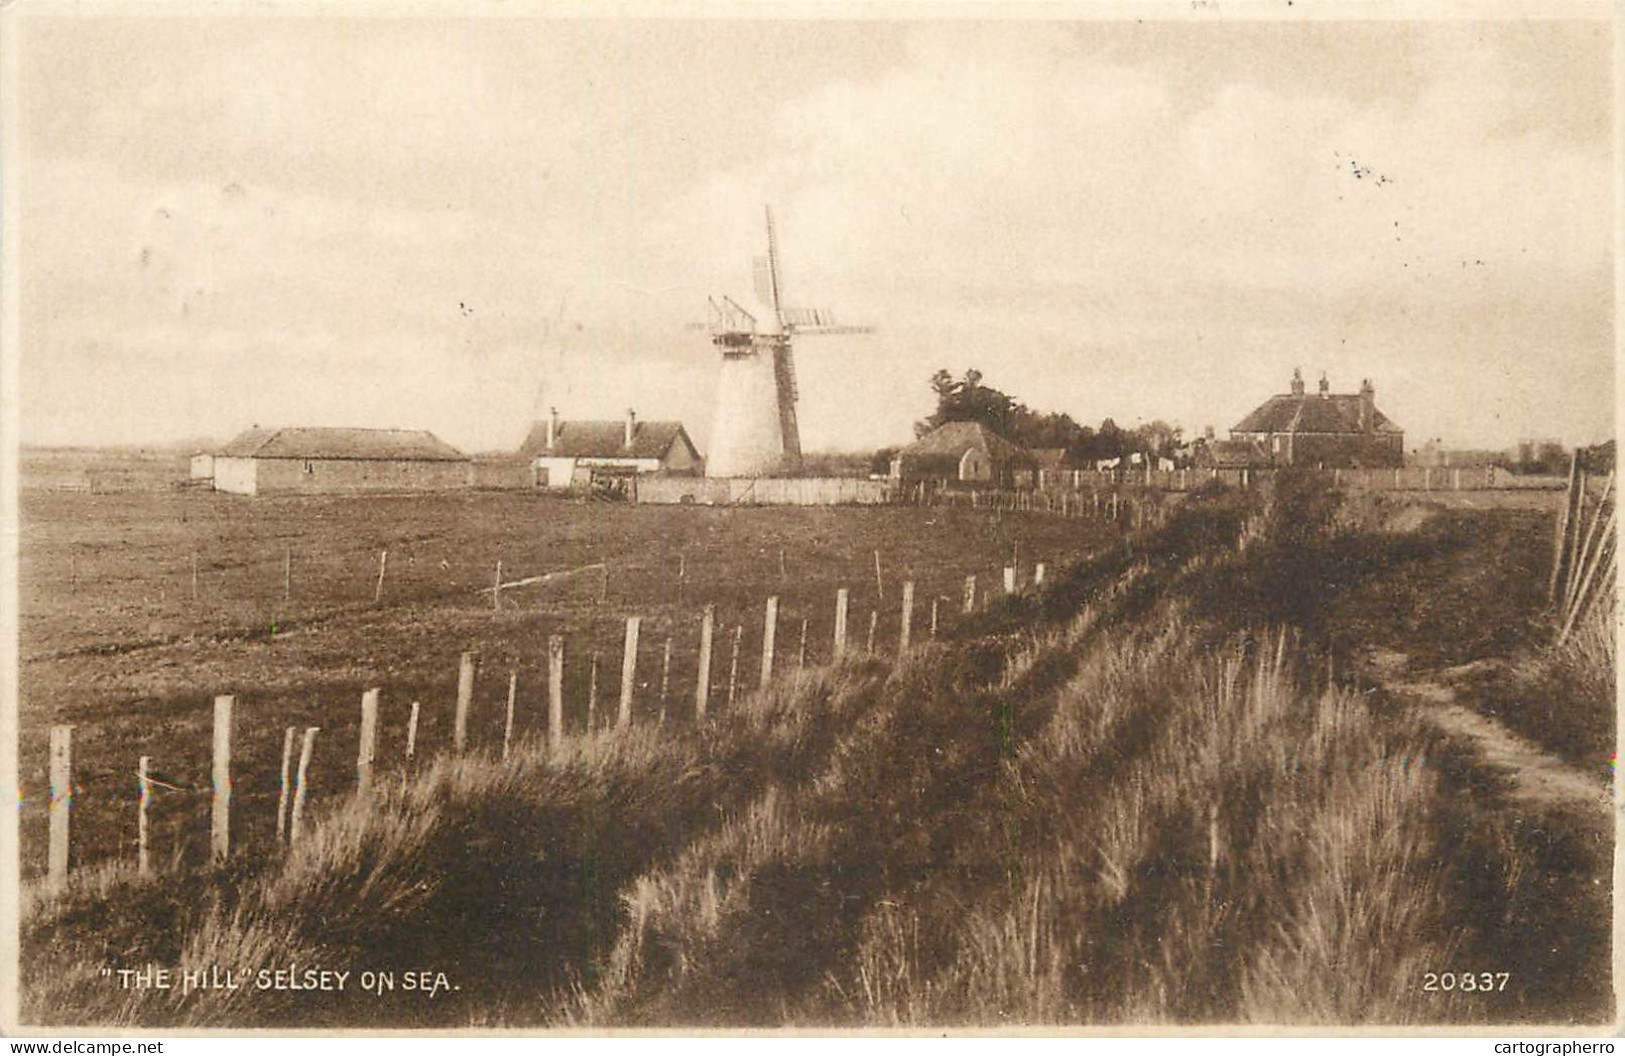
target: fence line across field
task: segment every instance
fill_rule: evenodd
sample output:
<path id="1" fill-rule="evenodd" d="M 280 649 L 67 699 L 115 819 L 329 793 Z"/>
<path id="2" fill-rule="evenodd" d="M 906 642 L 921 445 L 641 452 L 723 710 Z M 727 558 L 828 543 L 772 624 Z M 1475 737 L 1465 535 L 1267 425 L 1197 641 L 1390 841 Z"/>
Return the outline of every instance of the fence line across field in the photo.
<path id="1" fill-rule="evenodd" d="M 321 727 L 283 727 L 274 833 L 277 844 L 293 844 L 302 837 Z M 213 701 L 209 859 L 219 863 L 233 855 L 235 696 L 222 694 Z M 47 882 L 50 890 L 61 891 L 71 870 L 70 831 L 73 797 L 72 726 L 60 725 L 50 729 L 50 784 Z M 552 759 L 560 758 L 572 734 L 566 730 L 566 666 L 572 654 L 562 633 L 548 636 L 545 665 L 547 746 Z M 389 793 L 375 781 L 383 687 L 371 687 L 361 693 L 354 794 L 363 797 Z M 615 731 L 632 728 L 639 713 L 639 656 L 644 617 L 638 614 L 626 617 Z M 453 713 L 451 756 L 462 757 L 470 750 L 470 722 L 480 666 L 478 651 L 466 650 L 459 657 Z M 717 606 L 708 602 L 699 613 L 693 720 L 701 728 L 707 723 L 712 688 Z M 155 787 L 187 791 L 153 777 L 153 757 L 143 753 L 137 763 L 137 873 L 151 875 L 150 837 Z M 779 669 L 777 627 L 782 613 L 780 596 L 772 594 L 763 603 L 761 657 L 755 691 L 769 690 Z M 917 584 L 911 578 L 900 585 L 895 660 L 899 663 L 910 651 Z M 520 670 L 508 669 L 499 758 L 509 757 L 520 707 Z M 843 585 L 834 591 L 834 626 L 830 663 L 837 664 L 851 656 L 846 637 L 850 590 Z M 420 702 L 412 699 L 404 736 L 400 791 L 409 788 L 419 750 Z M 739 669 L 745 622 L 731 628 L 726 700 L 732 706 L 747 691 Z M 676 635 L 667 635 L 663 643 L 656 724 L 666 722 Z M 594 716 L 599 653 L 590 649 L 585 726 L 579 735 L 590 739 L 602 734 Z M 806 669 L 809 615 L 802 615 L 796 672 Z M 877 656 L 876 636 L 881 610 L 871 609 L 865 655 Z M 938 634 L 940 595 L 931 604 L 931 636 Z M 967 579 L 967 613 L 974 611 L 974 575 Z M 1044 580 L 1044 565 L 1035 565 L 1031 583 L 1036 586 Z M 1006 586 L 1015 591 L 1013 566 L 1006 566 Z M 644 699 L 642 713 L 648 717 L 655 701 Z M 300 742 L 295 766 L 295 741 Z"/>

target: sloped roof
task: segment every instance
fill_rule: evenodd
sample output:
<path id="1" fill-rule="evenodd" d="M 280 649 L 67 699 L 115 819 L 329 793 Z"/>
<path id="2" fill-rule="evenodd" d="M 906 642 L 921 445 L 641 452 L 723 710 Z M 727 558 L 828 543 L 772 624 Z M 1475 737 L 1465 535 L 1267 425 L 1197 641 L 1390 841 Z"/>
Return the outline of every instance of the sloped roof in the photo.
<path id="1" fill-rule="evenodd" d="M 1271 464 L 1271 456 L 1261 441 L 1244 439 L 1206 441 L 1206 461 L 1214 466 L 1223 468 L 1254 467 L 1267 466 Z"/>
<path id="2" fill-rule="evenodd" d="M 993 432 L 979 422 L 961 421 L 945 423 L 898 452 L 899 458 L 950 457 L 959 460 L 966 451 L 974 448 L 988 455 L 992 462 L 1015 462 L 1036 466 L 1037 462 L 1031 453 Z"/>
<path id="3" fill-rule="evenodd" d="M 223 457 L 277 458 L 309 460 L 467 461 L 469 457 L 426 431 L 411 430 L 313 427 L 272 429 L 256 428 L 245 431 L 222 447 L 216 454 Z"/>
<path id="4" fill-rule="evenodd" d="M 1358 394 L 1330 394 L 1274 395 L 1234 427 L 1233 432 L 1260 433 L 1360 433 L 1360 398 Z M 1402 433 L 1400 429 L 1379 410 L 1375 410 L 1375 430 L 1380 433 Z"/>
<path id="5" fill-rule="evenodd" d="M 1067 456 L 1067 450 L 1063 448 L 1034 448 L 1027 451 L 1041 467 L 1047 469 L 1059 469 L 1070 468 L 1071 464 Z"/>
<path id="6" fill-rule="evenodd" d="M 519 449 L 520 456 L 527 459 L 543 456 L 585 458 L 636 458 L 661 459 L 680 438 L 696 458 L 700 456 L 680 421 L 639 421 L 635 423 L 633 441 L 629 448 L 625 443 L 625 420 L 579 420 L 559 422 L 555 431 L 555 443 L 550 449 L 547 444 L 547 421 L 534 423 L 530 433 Z"/>

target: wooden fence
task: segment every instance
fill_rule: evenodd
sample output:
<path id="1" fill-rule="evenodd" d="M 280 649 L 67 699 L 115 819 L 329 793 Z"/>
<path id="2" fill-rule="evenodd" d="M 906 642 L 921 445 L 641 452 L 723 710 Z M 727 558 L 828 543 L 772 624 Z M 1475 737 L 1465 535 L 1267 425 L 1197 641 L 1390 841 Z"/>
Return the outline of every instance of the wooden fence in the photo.
<path id="1" fill-rule="evenodd" d="M 613 722 L 598 721 L 599 652 L 591 650 L 585 700 L 567 701 L 569 649 L 564 634 L 548 635 L 544 673 L 529 673 L 545 690 L 545 712 L 537 705 L 532 725 L 539 728 L 545 713 L 545 741 L 552 758 L 562 755 L 571 738 L 591 738 L 632 727 L 635 722 L 664 726 L 686 700 L 692 702 L 692 722 L 704 725 L 721 695 L 723 706 L 735 705 L 744 693 L 768 690 L 774 683 L 808 667 L 809 615 L 803 615 L 790 624 L 798 642 L 793 652 L 781 646 L 781 598 L 773 594 L 758 606 L 760 658 L 754 686 L 741 669 L 746 625 L 718 628 L 715 604 L 700 609 L 692 693 L 673 683 L 672 662 L 680 643 L 674 630 L 659 643 L 659 676 L 640 680 L 639 673 L 650 659 L 643 614 L 626 615 L 621 645 L 618 697 Z M 309 832 L 308 816 L 323 727 L 243 728 L 236 695 L 214 697 L 208 817 L 210 861 L 222 862 L 241 849 L 233 834 L 236 792 L 233 753 L 251 738 L 281 738 L 274 836 L 277 846 L 292 844 Z M 913 580 L 902 582 L 896 607 L 883 612 L 878 603 L 868 614 L 861 646 L 849 620 L 851 590 L 839 586 L 832 597 L 833 621 L 828 654 L 832 664 L 881 653 L 876 634 L 883 621 L 896 628 L 892 660 L 899 663 L 916 645 L 917 607 L 928 639 L 936 638 L 954 607 L 946 594 L 922 599 Z M 354 796 L 367 797 L 406 789 L 422 767 L 418 731 L 426 706 L 421 700 L 402 700 L 393 706 L 408 710 L 398 775 L 385 783 L 377 770 L 384 687 L 376 686 L 361 692 L 356 748 Z M 481 668 L 479 654 L 468 650 L 459 657 L 452 710 L 452 755 L 508 758 L 526 713 L 520 693 L 521 670 L 508 669 L 500 741 L 474 746 L 469 727 Z M 75 862 L 70 843 L 74 796 L 73 726 L 59 725 L 50 728 L 47 889 L 61 891 Z M 188 792 L 155 777 L 155 758 L 144 753 L 136 759 L 135 864 L 142 876 L 155 872 L 151 834 L 160 791 Z M 1004 565 L 997 580 L 1006 596 L 1044 586 L 1047 567 L 1040 561 L 1030 566 Z M 980 576 L 967 576 L 958 612 L 970 615 L 987 606 L 991 592 L 979 590 Z M 585 713 L 585 721 L 572 730 L 565 717 Z M 719 629 L 726 653 L 726 667 L 719 666 Z"/>

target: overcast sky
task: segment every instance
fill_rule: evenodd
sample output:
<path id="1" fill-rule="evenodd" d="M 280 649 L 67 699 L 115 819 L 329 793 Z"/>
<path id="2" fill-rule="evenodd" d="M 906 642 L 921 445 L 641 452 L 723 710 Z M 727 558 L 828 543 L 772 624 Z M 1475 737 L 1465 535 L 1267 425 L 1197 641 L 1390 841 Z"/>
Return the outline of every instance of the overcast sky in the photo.
<path id="1" fill-rule="evenodd" d="M 904 23 L 210 18 L 30 18 L 19 22 L 23 442 L 134 443 L 231 434 L 254 423 L 423 427 L 470 451 L 513 446 L 549 404 L 568 417 L 680 418 L 706 448 L 717 361 L 699 322 L 709 293 L 748 296 L 766 201 L 778 215 L 787 300 L 878 326 L 876 334 L 799 341 L 804 446 L 855 449 L 904 440 L 930 405 L 929 374 L 977 366 L 991 383 L 1044 410 L 1225 429 L 1286 384 L 1294 365 L 1346 392 L 1372 377 L 1379 406 L 1407 431 L 1407 445 L 1504 446 L 1526 435 L 1602 440 L 1613 428 L 1613 42 L 1607 22 Z"/>

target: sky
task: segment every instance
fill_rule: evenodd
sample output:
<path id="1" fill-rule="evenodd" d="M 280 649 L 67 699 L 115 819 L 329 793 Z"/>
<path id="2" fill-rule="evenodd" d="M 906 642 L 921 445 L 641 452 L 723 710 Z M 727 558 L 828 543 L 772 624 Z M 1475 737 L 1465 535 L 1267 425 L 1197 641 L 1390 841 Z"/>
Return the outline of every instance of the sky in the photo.
<path id="1" fill-rule="evenodd" d="M 1159 418 L 1221 434 L 1301 370 L 1345 393 L 1371 377 L 1380 408 L 1407 431 L 1407 446 L 1505 447 L 1527 436 L 1589 443 L 1614 435 L 1614 201 L 1612 39 L 1609 22 L 625 20 L 303 18 L 275 16 L 17 19 L 19 264 L 21 440 L 36 444 L 150 444 L 230 436 L 252 424 L 425 428 L 470 452 L 513 448 L 550 406 L 566 418 L 679 418 L 706 450 L 718 359 L 702 329 L 708 295 L 748 299 L 767 203 L 777 218 L 786 301 L 875 326 L 875 333 L 802 338 L 796 347 L 805 448 L 857 450 L 906 441 L 931 406 L 930 374 L 970 368 L 1032 407 L 1127 425 Z"/>

